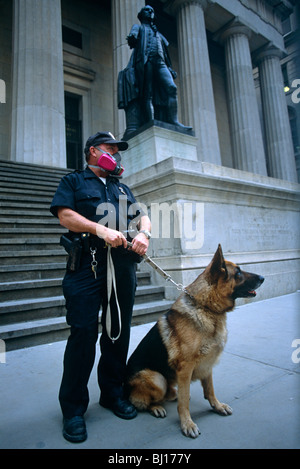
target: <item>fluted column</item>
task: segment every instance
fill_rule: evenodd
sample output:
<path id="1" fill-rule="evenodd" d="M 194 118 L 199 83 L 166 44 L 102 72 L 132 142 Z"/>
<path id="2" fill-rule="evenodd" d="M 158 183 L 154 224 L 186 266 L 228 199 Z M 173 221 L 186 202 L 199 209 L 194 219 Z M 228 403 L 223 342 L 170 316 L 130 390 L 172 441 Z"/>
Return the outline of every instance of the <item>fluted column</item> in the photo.
<path id="1" fill-rule="evenodd" d="M 231 134 L 233 151 L 233 157 L 235 168 L 264 175 L 267 174 L 262 134 L 254 83 L 251 58 L 249 44 L 249 39 L 251 32 L 248 28 L 238 23 L 234 23 L 224 31 L 221 36 L 221 40 L 225 45 L 226 69 Z"/>
<path id="2" fill-rule="evenodd" d="M 114 133 L 120 138 L 124 133 L 126 126 L 125 115 L 124 110 L 118 110 L 117 95 L 117 85 L 118 73 L 126 67 L 132 52 L 127 43 L 126 38 L 130 31 L 133 24 L 138 23 L 137 15 L 141 8 L 145 6 L 145 2 L 142 0 L 112 0 L 112 21 L 113 43 L 113 76 L 114 98 Z"/>
<path id="3" fill-rule="evenodd" d="M 293 182 L 297 182 L 297 176 L 295 159 L 286 100 L 284 93 L 284 86 L 280 63 L 281 53 L 278 49 L 271 47 L 260 53 L 256 58 L 259 68 L 259 73 L 266 138 L 266 147 L 269 175 L 276 178 L 285 179 Z"/>
<path id="4" fill-rule="evenodd" d="M 183 122 L 188 125 L 192 125 L 198 140 L 198 156 L 199 160 L 221 165 L 221 159 L 213 91 L 209 57 L 204 17 L 204 11 L 207 5 L 207 0 L 176 0 L 173 5 L 173 9 L 176 13 L 178 37 L 179 63 L 179 67 L 181 83 L 181 103 Z"/>
<path id="5" fill-rule="evenodd" d="M 61 16 L 61 4 L 59 0 L 14 0 L 14 15 L 13 84 L 12 129 L 11 155 L 13 160 L 30 163 L 53 166 L 66 167 L 65 121 L 64 116 L 64 91 L 62 45 Z"/>

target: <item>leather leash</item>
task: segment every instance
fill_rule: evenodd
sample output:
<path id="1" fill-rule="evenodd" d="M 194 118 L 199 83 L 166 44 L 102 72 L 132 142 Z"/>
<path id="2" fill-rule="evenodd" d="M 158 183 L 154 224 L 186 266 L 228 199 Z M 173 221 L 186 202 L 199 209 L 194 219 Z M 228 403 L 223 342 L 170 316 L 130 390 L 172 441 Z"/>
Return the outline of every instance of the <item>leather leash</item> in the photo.
<path id="1" fill-rule="evenodd" d="M 106 243 L 108 251 L 107 254 L 107 296 L 108 302 L 106 316 L 106 327 L 107 333 L 109 337 L 113 343 L 120 337 L 121 333 L 122 324 L 121 323 L 121 312 L 118 300 L 117 294 L 115 272 L 114 266 L 111 254 L 111 246 Z M 190 298 L 194 300 L 194 298 L 186 289 L 183 284 L 175 282 L 169 274 L 168 274 L 160 267 L 145 253 L 142 257 L 153 269 L 167 281 L 171 282 L 178 290 L 183 292 L 189 296 Z M 115 299 L 118 313 L 119 331 L 118 335 L 116 337 L 112 337 L 111 332 L 111 316 L 110 301 L 113 288 L 115 293 Z M 132 243 L 127 241 L 127 246 L 132 247 Z"/>

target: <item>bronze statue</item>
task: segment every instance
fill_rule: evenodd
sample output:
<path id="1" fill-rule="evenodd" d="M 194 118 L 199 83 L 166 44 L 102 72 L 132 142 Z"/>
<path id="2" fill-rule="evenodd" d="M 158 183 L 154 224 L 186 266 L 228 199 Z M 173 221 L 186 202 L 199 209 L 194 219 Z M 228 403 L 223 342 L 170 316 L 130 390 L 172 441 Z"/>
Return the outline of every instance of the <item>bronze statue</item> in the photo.
<path id="1" fill-rule="evenodd" d="M 119 73 L 118 82 L 118 109 L 125 109 L 127 127 L 123 138 L 126 139 L 143 125 L 154 119 L 174 125 L 178 130 L 189 131 L 193 129 L 178 122 L 177 111 L 177 88 L 174 82 L 177 73 L 171 68 L 171 63 L 168 51 L 168 40 L 158 31 L 154 21 L 154 9 L 148 5 L 141 9 L 137 16 L 140 21 L 141 25 L 134 24 L 127 38 L 129 48 L 134 49 L 126 68 Z"/>

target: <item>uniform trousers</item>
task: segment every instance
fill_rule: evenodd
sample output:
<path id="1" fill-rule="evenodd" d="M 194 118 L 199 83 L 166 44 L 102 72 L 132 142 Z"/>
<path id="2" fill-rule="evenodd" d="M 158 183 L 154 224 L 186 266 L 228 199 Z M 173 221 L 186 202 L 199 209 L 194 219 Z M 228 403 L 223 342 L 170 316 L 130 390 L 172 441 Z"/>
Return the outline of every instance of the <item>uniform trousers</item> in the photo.
<path id="1" fill-rule="evenodd" d="M 120 248 L 112 248 L 111 252 L 115 270 L 118 300 L 121 312 L 121 336 L 113 343 L 107 334 L 105 324 L 107 305 L 107 249 L 101 248 L 96 252 L 97 268 L 97 276 L 96 280 L 91 268 L 92 257 L 90 253 L 83 254 L 79 270 L 75 272 L 66 272 L 63 282 L 63 292 L 66 300 L 67 322 L 71 327 L 65 351 L 63 375 L 59 393 L 59 399 L 63 415 L 66 419 L 83 415 L 88 407 L 89 400 L 88 383 L 95 359 L 96 344 L 98 336 L 98 321 L 99 311 L 102 305 L 102 332 L 100 340 L 101 354 L 97 370 L 99 387 L 103 398 L 110 401 L 118 397 L 123 397 L 123 387 L 130 334 L 131 319 L 136 287 L 136 264 L 131 255 Z M 112 337 L 117 337 L 119 330 L 119 324 L 115 296 L 113 295 L 110 301 L 112 322 Z"/>

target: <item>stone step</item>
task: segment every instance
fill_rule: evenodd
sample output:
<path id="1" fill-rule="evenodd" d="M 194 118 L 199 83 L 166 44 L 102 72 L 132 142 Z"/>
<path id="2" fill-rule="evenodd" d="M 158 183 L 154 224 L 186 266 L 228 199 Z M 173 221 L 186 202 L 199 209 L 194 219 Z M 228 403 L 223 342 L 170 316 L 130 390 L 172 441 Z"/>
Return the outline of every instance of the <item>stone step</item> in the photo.
<path id="1" fill-rule="evenodd" d="M 147 286 L 138 286 L 136 290 L 135 301 L 135 305 L 143 304 L 153 302 L 159 301 L 164 299 L 164 295 L 165 291 L 164 287 L 163 287 L 151 285 Z"/>
<path id="2" fill-rule="evenodd" d="M 53 197 L 53 192 L 47 196 L 44 194 L 43 196 L 37 195 L 35 191 L 32 191 L 27 193 L 23 193 L 20 191 L 14 193 L 12 187 L 8 194 L 6 189 L 2 191 L 0 186 L 0 199 L 1 203 L 6 204 L 14 203 L 18 206 L 21 204 L 39 203 L 48 204 L 49 208 Z M 20 197 L 19 193 L 22 193 L 22 196 Z"/>
<path id="3" fill-rule="evenodd" d="M 19 197 L 20 200 L 27 200 L 28 197 L 32 197 L 33 199 L 38 200 L 41 198 L 48 198 L 52 200 L 54 194 L 57 186 L 51 190 L 43 186 L 39 189 L 40 188 L 33 188 L 30 186 L 23 186 L 20 184 L 17 186 L 11 183 L 1 183 L 0 188 L 0 199 L 4 201 L 7 196 L 8 192 L 12 198 L 10 199 Z"/>
<path id="4" fill-rule="evenodd" d="M 148 271 L 137 271 L 136 274 L 137 278 L 137 282 L 138 286 L 142 286 L 151 285 L 151 273 Z"/>
<path id="5" fill-rule="evenodd" d="M 4 160 L 0 160 L 0 200 L 13 200 L 19 196 L 22 196 L 16 200 L 25 201 L 29 199 L 39 202 L 42 200 L 50 205 L 53 196 L 62 177 L 72 170 L 27 164 L 10 162 Z"/>
<path id="6" fill-rule="evenodd" d="M 13 302 L 17 300 L 22 300 L 33 298 L 37 298 L 57 296 L 62 296 L 62 278 L 53 278 L 51 279 L 42 279 L 28 280 L 5 282 L 0 283 L 0 314 L 4 312 L 1 308 L 3 303 L 7 304 L 7 302 Z"/>
<path id="7" fill-rule="evenodd" d="M 33 227 L 45 228 L 49 226 L 59 226 L 58 220 L 52 216 L 48 219 L 44 217 L 42 218 L 33 218 L 32 214 L 31 218 L 11 217 L 0 217 L 0 228 L 15 228 L 23 226 L 34 228 Z"/>
<path id="8" fill-rule="evenodd" d="M 6 210 L 10 209 L 14 210 L 18 210 L 22 209 L 35 211 L 36 210 L 45 210 L 49 211 L 50 204 L 50 200 L 49 198 L 49 202 L 40 200 L 40 202 L 29 202 L 13 200 L 12 199 L 8 200 L 1 200 L 0 198 L 0 210 L 4 209 Z"/>
<path id="9" fill-rule="evenodd" d="M 0 263 L 3 267 L 5 265 L 28 264 L 33 264 L 64 262 L 66 259 L 66 254 L 65 250 L 61 247 L 60 249 L 53 249 L 45 251 L 41 250 L 32 250 L 0 251 Z"/>
<path id="10" fill-rule="evenodd" d="M 67 230 L 59 224 L 51 227 L 42 227 L 44 228 L 36 227 L 35 228 L 29 227 L 24 227 L 22 224 L 18 227 L 7 227 L 1 228 L 0 233 L 0 239 L 21 239 L 24 235 L 24 239 L 43 238 L 49 237 L 54 237 L 58 240 L 62 233 Z"/>
<path id="11" fill-rule="evenodd" d="M 69 172 L 71 172 L 67 170 L 59 173 L 59 172 L 52 173 L 48 171 L 43 171 L 39 172 L 33 171 L 30 169 L 21 170 L 17 171 L 16 168 L 4 167 L 0 164 L 0 171 L 1 177 L 6 178 L 6 180 L 10 180 L 13 181 L 17 179 L 22 180 L 36 182 L 45 182 L 45 184 L 52 183 L 50 184 L 56 183 L 55 184 L 59 182 L 63 176 Z"/>
<path id="12" fill-rule="evenodd" d="M 58 263 L 37 264 L 9 265 L 0 265 L 0 283 L 9 282 L 27 280 L 49 279 L 56 278 L 63 278 L 65 273 L 66 261 Z M 150 272 L 141 272 L 137 272 L 138 285 L 149 285 L 151 280 L 151 276 Z"/>
<path id="13" fill-rule="evenodd" d="M 21 164 L 19 163 L 14 164 L 11 162 L 4 163 L 3 160 L 0 160 L 0 173 L 2 177 L 6 177 L 11 179 L 20 178 L 49 182 L 58 181 L 65 175 L 73 171 L 75 171 L 71 169 L 66 169 L 51 167 L 32 165 Z"/>
<path id="14" fill-rule="evenodd" d="M 0 160 L 0 306 L 0 339 L 6 340 L 6 350 L 36 345 L 66 338 L 70 329 L 65 320 L 65 300 L 63 296 L 61 283 L 64 276 L 67 256 L 65 250 L 59 246 L 60 235 L 66 231 L 50 213 L 51 201 L 61 178 L 71 170 L 47 167 Z M 151 285 L 151 273 L 142 271 L 138 269 L 137 274 L 138 280 L 133 317 L 133 325 L 153 320 L 169 308 L 170 303 L 164 299 L 164 287 Z"/>
<path id="15" fill-rule="evenodd" d="M 53 318 L 49 318 L 42 320 L 23 323 L 16 323 L 14 326 L 14 330 L 9 329 L 8 326 L 0 326 L 0 338 L 5 341 L 6 351 L 11 351 L 27 347 L 31 347 L 39 345 L 67 339 L 69 332 L 69 327 L 66 322 L 65 317 L 57 317 Z"/>
<path id="16" fill-rule="evenodd" d="M 0 283 L 0 315 L 9 314 L 5 311 L 11 312 L 11 305 L 7 303 L 13 303 L 20 300 L 28 300 L 32 298 L 39 298 L 54 297 L 62 295 L 62 278 L 54 278 L 50 279 L 39 279 L 7 282 Z M 163 298 L 164 294 L 164 288 L 150 285 L 137 286 L 135 303 L 138 304 L 144 301 L 158 300 Z M 9 307 L 6 311 L 5 307 Z"/>
<path id="17" fill-rule="evenodd" d="M 50 279 L 55 278 L 62 278 L 65 272 L 66 262 L 49 263 L 39 264 L 40 263 L 32 264 L 27 264 L 19 265 L 21 264 L 11 265 L 0 265 L 0 283 L 9 282 L 18 282 L 24 280 Z"/>
<path id="18" fill-rule="evenodd" d="M 26 209 L 21 207 L 19 208 L 4 208 L 0 207 L 0 217 L 2 218 L 4 217 L 9 219 L 10 218 L 14 218 L 18 217 L 19 219 L 30 218 L 34 217 L 37 218 L 52 218 L 53 220 L 53 216 L 49 209 L 49 207 L 45 207 L 44 209 L 39 209 L 31 210 L 26 208 Z"/>
<path id="19" fill-rule="evenodd" d="M 26 347 L 30 347 L 42 344 L 66 339 L 69 334 L 69 328 L 63 316 L 32 321 L 15 323 L 13 328 L 9 325 L 0 326 L 0 339 L 5 340 L 6 351 L 9 351 Z M 134 306 L 133 312 L 132 325 L 136 325 L 154 321 L 171 307 L 172 302 L 164 299 L 159 301 L 153 301 Z M 99 329 L 101 332 L 101 325 Z"/>
<path id="20" fill-rule="evenodd" d="M 8 238 L 0 238 L 0 251 L 16 250 L 20 251 L 35 250 L 47 250 L 59 247 L 59 241 L 60 237 L 56 234 L 56 235 L 47 239 L 46 237 L 42 238 L 35 237 L 29 238 L 21 238 L 19 237 L 7 239 Z"/>
<path id="21" fill-rule="evenodd" d="M 45 190 L 53 193 L 56 191 L 59 181 L 60 180 L 54 181 L 42 181 L 39 179 L 34 180 L 28 179 L 24 177 L 17 177 L 13 178 L 7 177 L 0 175 L 0 184 L 1 188 L 10 188 L 12 187 L 16 189 L 29 189 L 33 191 L 38 190 Z"/>
<path id="22" fill-rule="evenodd" d="M 3 160 L 5 159 L 0 159 L 0 171 L 3 172 L 8 171 L 12 171 L 21 175 L 25 173 L 32 174 L 43 175 L 41 174 L 49 175 L 62 176 L 73 170 L 68 169 L 49 166 L 44 165 L 40 166 L 35 164 L 29 163 L 18 162 Z"/>
<path id="23" fill-rule="evenodd" d="M 25 322 L 30 321 L 58 317 L 65 315 L 65 300 L 62 294 L 61 295 L 42 298 L 34 298 L 13 300 L 0 303 L 0 321 L 2 325 L 10 325 L 10 328 L 13 332 L 15 323 Z"/>

